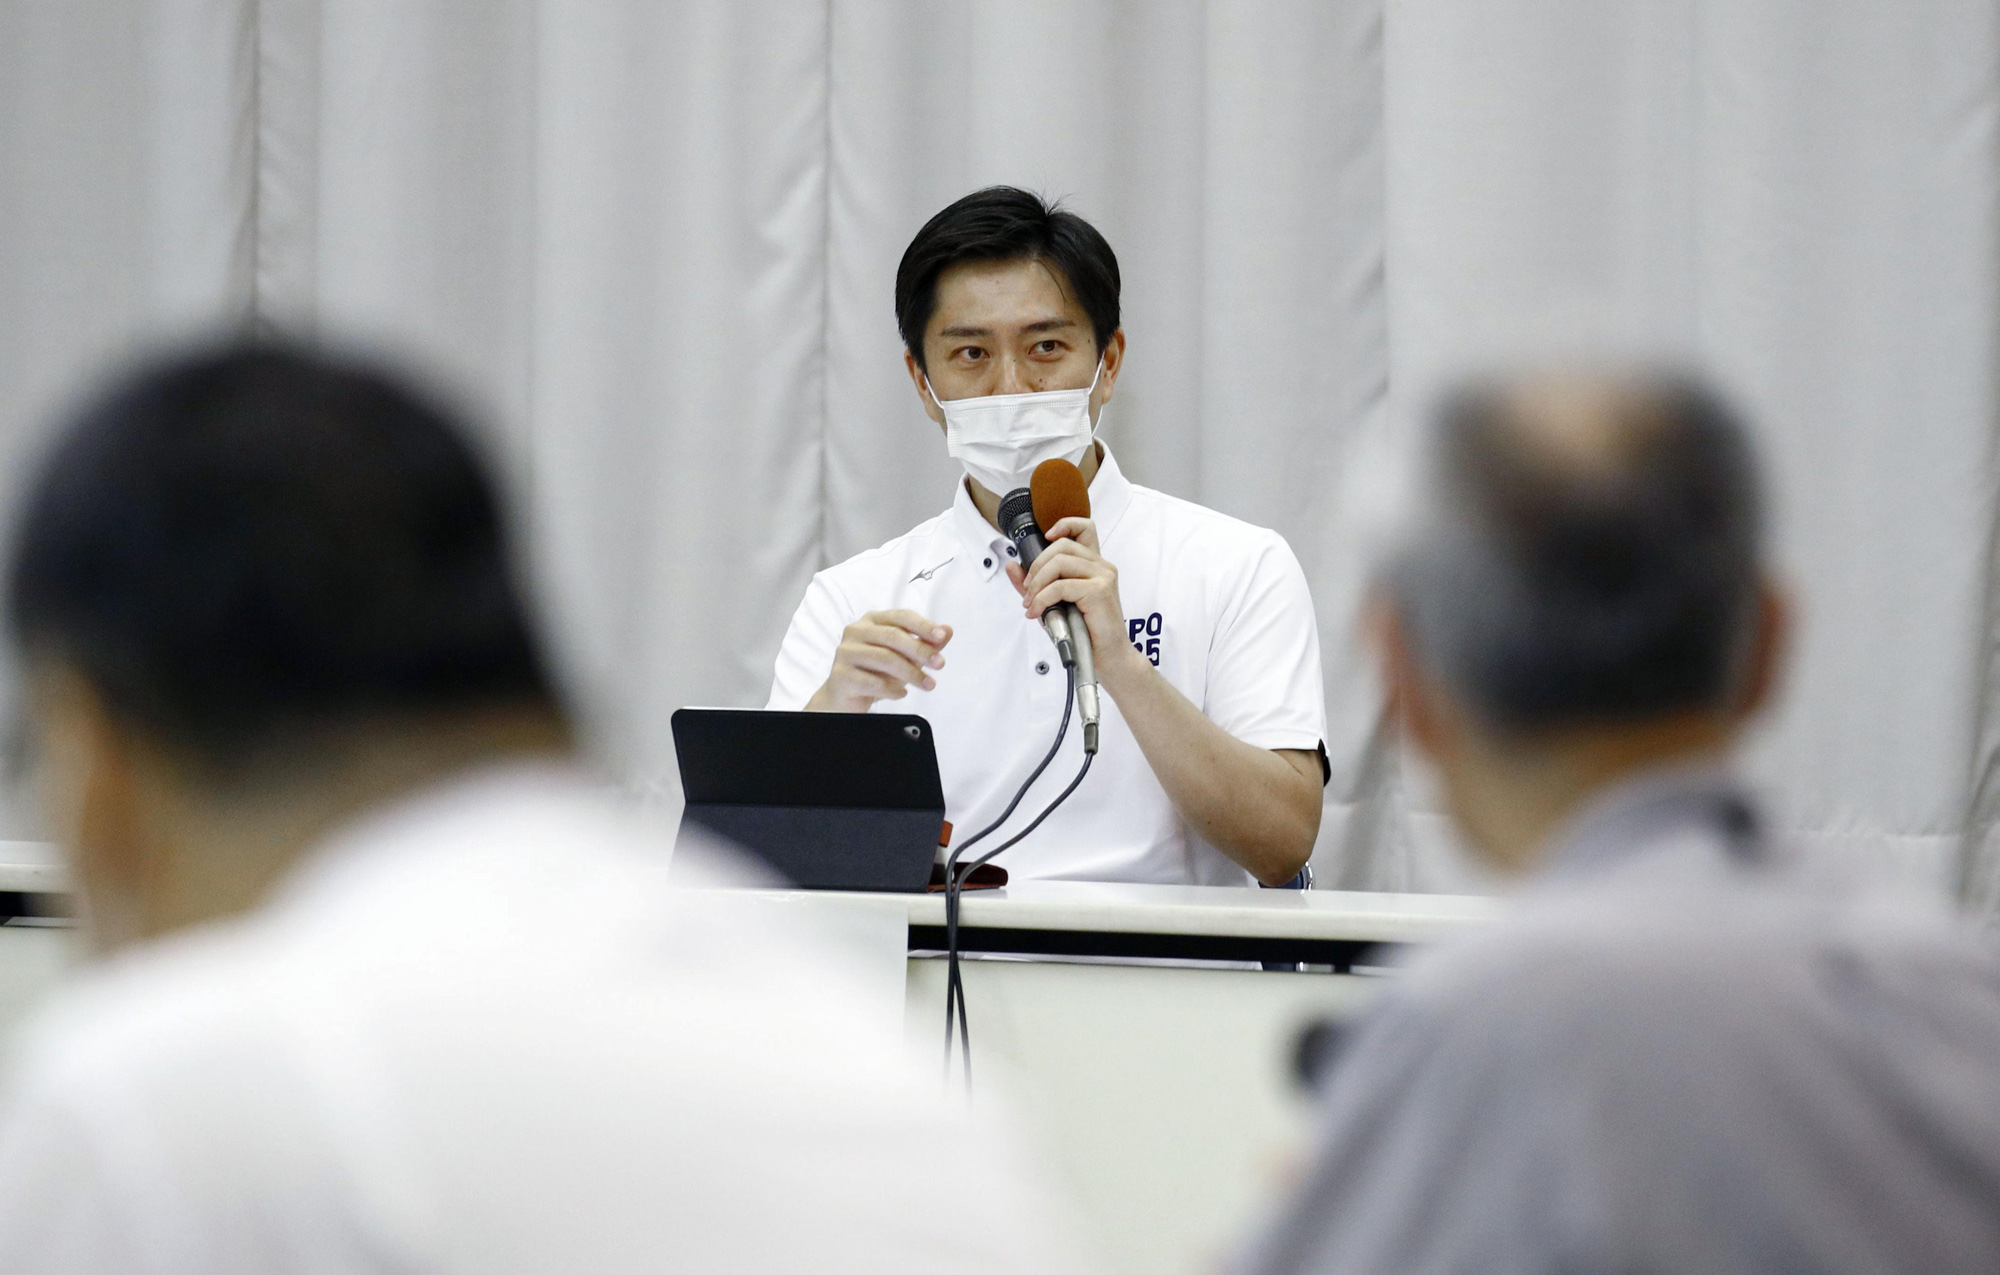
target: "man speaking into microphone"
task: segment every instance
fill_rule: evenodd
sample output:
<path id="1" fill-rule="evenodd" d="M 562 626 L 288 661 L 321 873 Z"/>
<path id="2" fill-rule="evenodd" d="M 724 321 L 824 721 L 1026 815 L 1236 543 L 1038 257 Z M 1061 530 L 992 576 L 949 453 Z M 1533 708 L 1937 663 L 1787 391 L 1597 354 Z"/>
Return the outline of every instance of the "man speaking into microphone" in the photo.
<path id="1" fill-rule="evenodd" d="M 896 274 L 895 307 L 914 391 L 965 472 L 948 510 L 890 542 L 817 574 L 780 648 L 769 708 L 840 712 L 915 711 L 933 724 L 948 816 L 962 838 L 998 819 L 1054 741 L 1070 697 L 1057 636 L 1088 644 L 1077 664 L 1102 687 L 1098 750 L 1086 783 L 1000 861 L 1014 877 L 1199 884 L 1285 884 L 1304 868 L 1317 835 L 1326 770 L 1319 644 L 1308 584 L 1280 535 L 1129 482 L 1094 429 L 1123 366 L 1119 268 L 1108 242 L 1088 222 L 1023 190 L 996 186 L 964 197 L 933 217 L 909 244 Z M 984 850 L 1026 826 L 1082 765 L 1086 731 L 1074 723 L 1060 753 Z M 1069 512 L 1033 534 L 1024 514 L 1037 467 L 1054 459 L 1074 464 L 1073 491 L 1047 472 L 1033 495 L 1043 514 Z"/>

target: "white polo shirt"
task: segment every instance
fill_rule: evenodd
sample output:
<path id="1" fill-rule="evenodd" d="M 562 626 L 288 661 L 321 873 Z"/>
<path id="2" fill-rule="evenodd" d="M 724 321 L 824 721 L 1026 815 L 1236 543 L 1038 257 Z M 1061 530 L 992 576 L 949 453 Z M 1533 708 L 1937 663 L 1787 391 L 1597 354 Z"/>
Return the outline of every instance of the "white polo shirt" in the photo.
<path id="1" fill-rule="evenodd" d="M 966 838 L 995 819 L 1050 746 L 1063 711 L 1067 683 L 1047 634 L 1025 612 L 1003 569 L 1013 547 L 977 510 L 962 480 L 951 508 L 891 542 L 816 574 L 780 648 L 768 708 L 800 710 L 827 678 L 843 629 L 869 611 L 907 608 L 954 629 L 934 690 L 876 704 L 873 711 L 920 714 L 933 726 L 946 804 L 957 838 Z M 1280 535 L 1127 481 L 1107 448 L 1089 490 L 1102 553 L 1116 568 L 1130 639 L 1187 698 L 1230 734 L 1261 748 L 1317 750 L 1326 732 L 1319 646 L 1308 585 L 1296 559 Z M 1185 826 L 1115 703 L 1106 695 L 1099 756 L 1080 789 L 1031 836 L 996 860 L 1015 877 L 1193 884 L 1254 884 L 1250 874 Z M 1073 721 L 1064 748 L 1006 825 L 982 845 L 993 845 L 1023 827 L 1066 786 L 1082 762 L 1081 725 Z"/>

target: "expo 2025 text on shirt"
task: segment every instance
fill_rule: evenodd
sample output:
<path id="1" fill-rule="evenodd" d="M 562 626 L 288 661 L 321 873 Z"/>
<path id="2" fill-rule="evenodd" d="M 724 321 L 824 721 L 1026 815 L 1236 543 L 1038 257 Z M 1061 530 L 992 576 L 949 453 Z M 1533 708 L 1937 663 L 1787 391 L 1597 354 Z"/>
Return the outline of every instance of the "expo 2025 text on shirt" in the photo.
<path id="1" fill-rule="evenodd" d="M 1004 569 L 1013 547 L 977 510 L 962 480 L 950 509 L 891 542 L 820 572 L 812 580 L 780 649 L 768 708 L 798 711 L 826 679 L 844 628 L 866 612 L 906 607 L 954 629 L 949 666 L 936 675 L 936 689 L 873 705 L 876 712 L 920 714 L 933 724 L 948 818 L 963 837 L 996 818 L 1055 738 L 1068 692 L 1064 674 L 1044 629 L 1026 616 Z M 1107 447 L 1089 491 L 1103 557 L 1117 566 L 1129 640 L 1209 719 L 1243 742 L 1266 749 L 1319 750 L 1325 729 L 1319 645 L 1309 589 L 1298 562 L 1281 535 L 1127 481 Z M 1101 751 L 1082 787 L 1034 833 L 997 860 L 1016 878 L 1248 885 L 1252 875 L 1186 827 L 1113 701 L 1105 698 Z M 1074 723 L 1061 751 L 1000 835 L 1017 830 L 1063 789 L 1082 762 L 1081 730 Z"/>

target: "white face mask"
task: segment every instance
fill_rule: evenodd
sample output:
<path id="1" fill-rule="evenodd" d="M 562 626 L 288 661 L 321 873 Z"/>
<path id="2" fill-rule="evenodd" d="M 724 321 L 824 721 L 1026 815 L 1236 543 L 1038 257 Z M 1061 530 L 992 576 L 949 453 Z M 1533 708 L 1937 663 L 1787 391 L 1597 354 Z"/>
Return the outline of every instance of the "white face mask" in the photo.
<path id="1" fill-rule="evenodd" d="M 945 416 L 949 452 L 972 479 L 999 496 L 1029 485 L 1035 466 L 1057 457 L 1079 464 L 1091 446 L 1093 435 L 1089 406 L 1102 366 L 1101 357 L 1089 388 L 939 400 L 925 376 L 925 386 Z"/>

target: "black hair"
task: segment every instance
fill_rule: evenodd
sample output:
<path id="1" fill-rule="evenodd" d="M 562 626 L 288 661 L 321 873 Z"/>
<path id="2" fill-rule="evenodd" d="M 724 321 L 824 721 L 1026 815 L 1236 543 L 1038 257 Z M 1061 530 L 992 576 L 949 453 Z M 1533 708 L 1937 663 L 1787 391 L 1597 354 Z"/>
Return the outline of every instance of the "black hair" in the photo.
<path id="1" fill-rule="evenodd" d="M 349 721 L 501 704 L 559 705 L 513 580 L 497 494 L 457 419 L 383 371 L 288 344 L 256 343 L 186 354 L 143 366 L 88 404 L 60 435 L 28 492 L 16 530 L 8 583 L 9 621 L 16 648 L 60 661 L 82 675 L 115 715 L 214 769 L 236 769 Z"/>
<path id="2" fill-rule="evenodd" d="M 1397 573 L 1396 594 L 1421 657 L 1495 727 L 1520 733 L 1587 721 L 1632 720 L 1721 705 L 1738 686 L 1754 622 L 1760 573 L 1761 493 L 1755 456 L 1743 425 L 1716 394 L 1686 376 L 1663 375 L 1595 384 L 1589 423 L 1601 446 L 1587 463 L 1566 462 L 1520 427 L 1537 410 L 1516 385 L 1490 384 L 1465 388 L 1447 402 L 1437 422 L 1437 516 Z"/>
<path id="3" fill-rule="evenodd" d="M 1054 268 L 1091 322 L 1097 349 L 1101 352 L 1120 325 L 1120 275 L 1116 257 L 1106 239 L 1085 219 L 1026 191 L 1010 186 L 991 186 L 966 195 L 932 217 L 917 233 L 902 256 L 895 280 L 895 312 L 904 343 L 921 368 L 925 367 L 924 334 L 935 308 L 937 279 L 949 267 L 964 262 L 1035 260 Z"/>

